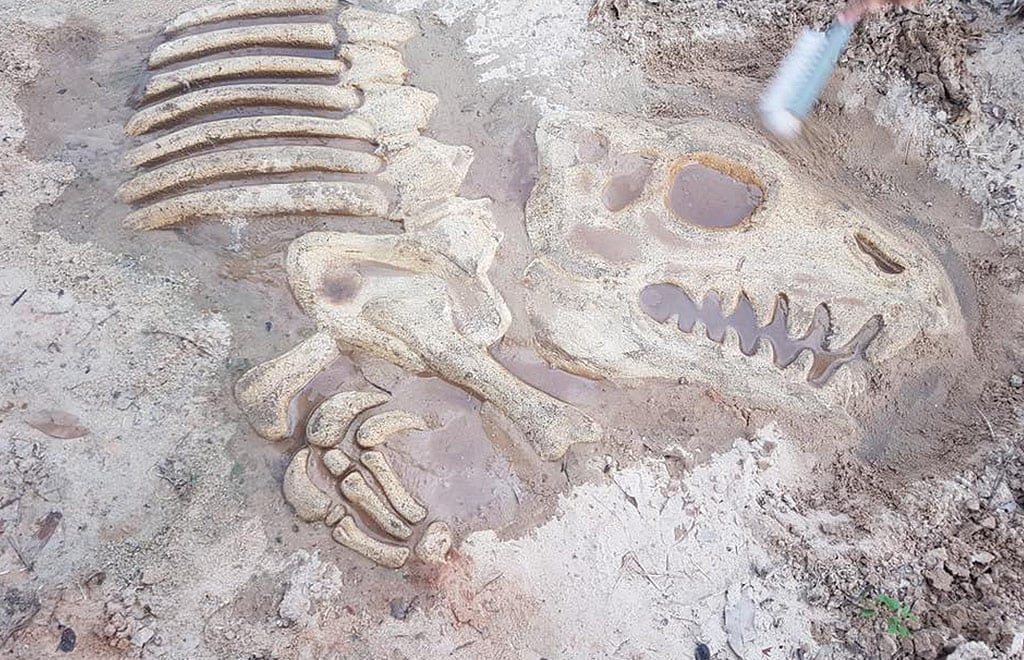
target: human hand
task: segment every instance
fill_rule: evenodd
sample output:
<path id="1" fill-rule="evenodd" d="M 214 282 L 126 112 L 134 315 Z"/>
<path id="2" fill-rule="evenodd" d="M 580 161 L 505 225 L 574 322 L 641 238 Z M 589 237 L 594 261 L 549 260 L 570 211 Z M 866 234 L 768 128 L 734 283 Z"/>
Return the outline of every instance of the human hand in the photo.
<path id="1" fill-rule="evenodd" d="M 922 0 L 850 0 L 845 8 L 840 14 L 840 18 L 847 22 L 854 22 L 860 19 L 865 15 L 872 12 L 883 10 L 891 6 L 896 6 L 909 7 L 920 3 Z"/>

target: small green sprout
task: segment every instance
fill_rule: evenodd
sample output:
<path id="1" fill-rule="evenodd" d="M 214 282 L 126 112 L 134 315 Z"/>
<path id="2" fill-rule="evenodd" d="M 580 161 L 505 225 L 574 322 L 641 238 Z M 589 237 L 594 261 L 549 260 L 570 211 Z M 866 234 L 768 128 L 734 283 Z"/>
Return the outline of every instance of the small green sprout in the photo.
<path id="1" fill-rule="evenodd" d="M 904 604 L 894 597 L 884 594 L 877 594 L 871 604 L 860 606 L 860 617 L 868 619 L 872 619 L 880 614 L 885 615 L 886 632 L 902 638 L 908 637 L 911 633 L 906 623 L 910 622 L 916 622 L 919 618 L 911 612 L 910 605 Z"/>

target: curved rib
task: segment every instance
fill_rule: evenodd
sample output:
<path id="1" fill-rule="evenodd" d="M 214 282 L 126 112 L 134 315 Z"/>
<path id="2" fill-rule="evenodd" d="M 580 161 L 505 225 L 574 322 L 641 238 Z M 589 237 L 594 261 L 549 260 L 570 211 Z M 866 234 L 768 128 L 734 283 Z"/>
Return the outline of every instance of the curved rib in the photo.
<path id="1" fill-rule="evenodd" d="M 233 0 L 219 4 L 208 6 L 184 12 L 168 23 L 164 30 L 165 34 L 172 34 L 193 27 L 227 20 L 279 16 L 311 15 L 329 12 L 337 6 L 336 0 Z"/>
<path id="2" fill-rule="evenodd" d="M 219 179 L 243 176 L 315 171 L 350 173 L 373 173 L 380 170 L 383 162 L 373 154 L 321 146 L 273 146 L 241 149 L 205 154 L 173 162 L 150 172 L 141 175 L 122 185 L 117 194 L 119 200 L 128 203 L 135 202 L 180 186 L 198 184 Z"/>
<path id="3" fill-rule="evenodd" d="M 353 139 L 372 142 L 377 134 L 370 123 L 365 120 L 354 117 L 338 119 L 281 115 L 225 119 L 203 123 L 185 128 L 132 149 L 126 156 L 127 163 L 134 167 L 139 167 L 161 159 L 169 158 L 201 147 L 212 146 L 241 140 L 271 137 L 311 137 Z"/>
<path id="4" fill-rule="evenodd" d="M 221 59 L 196 64 L 153 76 L 144 91 L 142 102 L 147 102 L 156 97 L 175 92 L 187 92 L 194 85 L 243 77 L 267 78 L 292 76 L 299 77 L 337 77 L 346 67 L 340 60 L 294 56 L 246 56 Z"/>
<path id="5" fill-rule="evenodd" d="M 195 114 L 213 112 L 243 106 L 278 106 L 300 108 L 344 111 L 356 109 L 361 104 L 361 96 L 354 88 L 309 84 L 249 84 L 219 87 L 195 91 L 140 110 L 128 122 L 125 130 L 130 135 L 137 136 L 174 123 Z"/>
<path id="6" fill-rule="evenodd" d="M 259 25 L 224 29 L 182 37 L 163 43 L 154 50 L 149 59 L 149 65 L 151 69 L 232 49 L 260 46 L 302 48 L 331 48 L 337 44 L 336 31 L 332 25 L 325 23 L 285 24 Z"/>
<path id="7" fill-rule="evenodd" d="M 285 215 L 343 215 L 369 217 L 387 215 L 388 201 L 379 187 L 369 184 L 346 182 L 305 182 L 297 183 L 268 184 L 186 194 L 159 202 L 129 214 L 124 223 L 126 227 L 139 230 L 155 229 L 198 218 L 247 216 L 251 217 Z"/>

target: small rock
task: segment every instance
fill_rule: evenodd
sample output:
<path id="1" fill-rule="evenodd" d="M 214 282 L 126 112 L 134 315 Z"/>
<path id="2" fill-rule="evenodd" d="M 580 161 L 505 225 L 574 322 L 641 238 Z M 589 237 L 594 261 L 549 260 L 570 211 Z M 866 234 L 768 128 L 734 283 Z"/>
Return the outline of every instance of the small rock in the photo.
<path id="1" fill-rule="evenodd" d="M 147 627 L 142 628 L 133 635 L 131 641 L 135 646 L 142 647 L 152 639 L 155 635 L 155 631 Z"/>
<path id="2" fill-rule="evenodd" d="M 931 550 L 926 553 L 923 558 L 926 565 L 930 567 L 941 566 L 948 560 L 948 552 L 945 547 L 939 547 Z"/>
<path id="3" fill-rule="evenodd" d="M 1020 374 L 1014 374 L 1009 377 L 1009 384 L 1011 387 L 1018 388 L 1024 387 L 1024 377 Z"/>
<path id="4" fill-rule="evenodd" d="M 989 597 L 993 596 L 996 589 L 994 582 L 991 576 L 987 574 L 983 574 L 976 579 L 975 586 L 981 593 L 983 597 Z"/>
<path id="5" fill-rule="evenodd" d="M 397 620 L 405 620 L 413 609 L 415 600 L 407 602 L 401 599 L 394 599 L 389 602 L 391 616 Z"/>
<path id="6" fill-rule="evenodd" d="M 880 638 L 879 643 L 879 656 L 882 658 L 892 658 L 897 653 L 898 649 L 897 643 L 891 635 L 885 635 Z"/>
<path id="7" fill-rule="evenodd" d="M 924 571 L 924 575 L 931 585 L 936 589 L 943 591 L 947 591 L 951 590 L 953 582 L 952 576 L 940 567 L 935 567 Z"/>
<path id="8" fill-rule="evenodd" d="M 710 649 L 707 644 L 703 643 L 698 643 L 695 648 L 694 656 L 695 660 L 711 660 L 711 653 Z"/>
<path id="9" fill-rule="evenodd" d="M 947 660 L 990 660 L 994 657 L 990 648 L 985 643 L 973 641 L 962 644 L 947 657 Z"/>
<path id="10" fill-rule="evenodd" d="M 996 559 L 995 555 L 986 551 L 980 551 L 972 554 L 970 558 L 971 562 L 976 564 L 987 565 Z"/>
<path id="11" fill-rule="evenodd" d="M 971 498 L 965 501 L 965 508 L 969 511 L 975 512 L 980 511 L 981 507 L 980 499 L 976 498 Z"/>
<path id="12" fill-rule="evenodd" d="M 923 630 L 913 635 L 912 640 L 915 657 L 921 658 L 927 660 L 932 660 L 938 657 L 943 645 L 944 640 L 941 632 L 937 630 Z"/>
<path id="13" fill-rule="evenodd" d="M 64 627 L 62 631 L 60 641 L 57 650 L 64 653 L 70 653 L 76 648 L 77 636 L 74 630 L 70 627 Z"/>
<path id="14" fill-rule="evenodd" d="M 996 519 L 992 516 L 987 516 L 980 521 L 979 520 L 979 525 L 983 528 L 993 530 L 996 528 Z"/>
<path id="15" fill-rule="evenodd" d="M 969 568 L 960 563 L 954 562 L 947 562 L 945 567 L 948 572 L 957 577 L 964 578 L 969 577 L 970 573 Z"/>

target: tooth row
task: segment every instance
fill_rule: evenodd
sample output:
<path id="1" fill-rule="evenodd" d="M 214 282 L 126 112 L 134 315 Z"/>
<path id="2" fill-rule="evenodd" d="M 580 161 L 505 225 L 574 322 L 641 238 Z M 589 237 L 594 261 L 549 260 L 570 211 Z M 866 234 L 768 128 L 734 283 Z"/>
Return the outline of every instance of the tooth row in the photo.
<path id="1" fill-rule="evenodd" d="M 182 13 L 168 24 L 165 29 L 165 34 L 173 34 L 191 28 L 223 21 L 270 17 L 324 14 L 337 7 L 337 0 L 230 0 L 230 1 L 204 7 Z"/>
<path id="2" fill-rule="evenodd" d="M 171 125 L 198 114 L 207 114 L 229 109 L 251 106 L 287 107 L 312 110 L 351 111 L 361 104 L 361 96 L 355 88 L 309 84 L 241 84 L 199 90 L 188 93 L 140 110 L 131 118 L 126 126 L 126 133 L 137 136 Z"/>
<path id="3" fill-rule="evenodd" d="M 126 159 L 130 165 L 138 167 L 186 153 L 203 147 L 220 145 L 242 140 L 261 138 L 293 137 L 337 138 L 370 141 L 376 136 L 373 127 L 363 119 L 355 117 L 347 117 L 340 119 L 282 115 L 226 119 L 208 122 L 181 129 L 135 148 L 127 154 Z"/>
<path id="4" fill-rule="evenodd" d="M 149 67 L 153 69 L 234 49 L 257 47 L 279 47 L 321 49 L 334 48 L 337 44 L 337 33 L 332 25 L 325 23 L 296 23 L 292 24 L 257 25 L 224 29 L 182 37 L 163 43 L 154 50 L 149 59 Z"/>
<path id="5" fill-rule="evenodd" d="M 661 324 L 676 317 L 676 325 L 683 332 L 692 333 L 698 323 L 704 326 L 707 338 L 719 344 L 725 343 L 727 331 L 732 330 L 737 336 L 741 352 L 748 357 L 754 355 L 759 345 L 765 342 L 771 346 L 775 364 L 782 369 L 789 368 L 806 350 L 814 355 L 813 365 L 806 380 L 816 386 L 823 386 L 841 366 L 863 358 L 867 348 L 882 329 L 882 318 L 877 316 L 870 318 L 853 338 L 843 346 L 834 349 L 827 346 L 833 325 L 831 312 L 826 304 L 819 304 L 815 309 L 809 326 L 803 336 L 793 337 L 789 334 L 789 302 L 784 294 L 777 295 L 770 321 L 762 326 L 748 297 L 741 292 L 733 311 L 727 315 L 718 294 L 709 291 L 698 306 L 688 293 L 675 284 L 663 283 L 648 286 L 641 293 L 640 306 L 649 316 Z M 675 307 L 666 306 L 666 299 Z"/>

